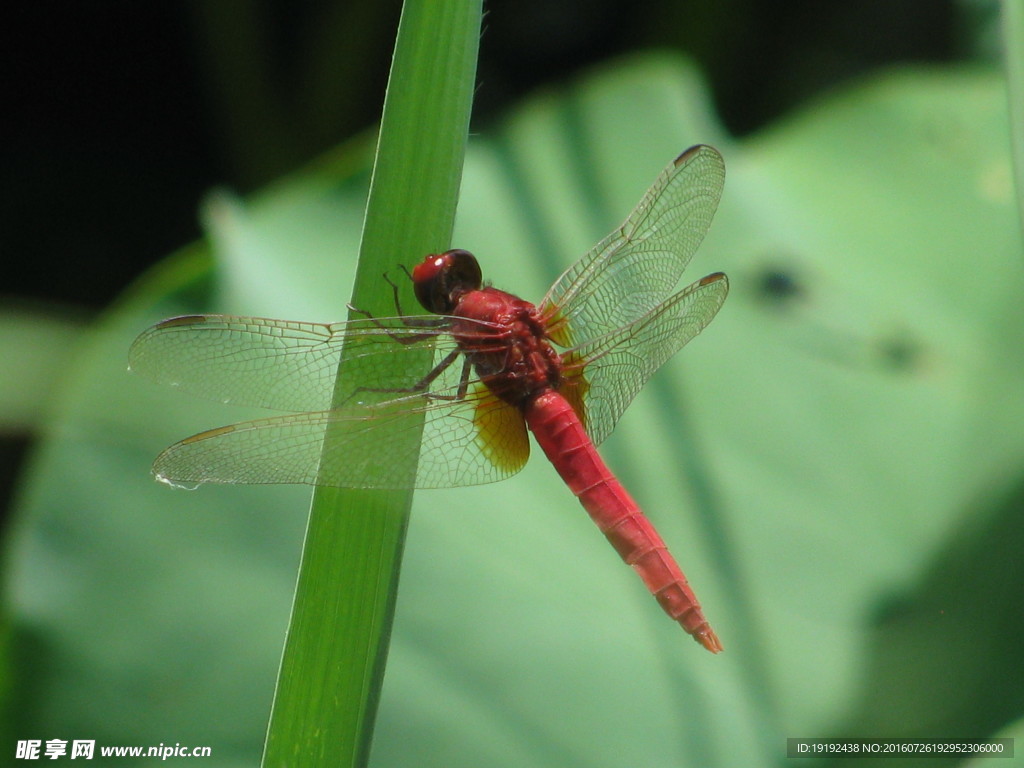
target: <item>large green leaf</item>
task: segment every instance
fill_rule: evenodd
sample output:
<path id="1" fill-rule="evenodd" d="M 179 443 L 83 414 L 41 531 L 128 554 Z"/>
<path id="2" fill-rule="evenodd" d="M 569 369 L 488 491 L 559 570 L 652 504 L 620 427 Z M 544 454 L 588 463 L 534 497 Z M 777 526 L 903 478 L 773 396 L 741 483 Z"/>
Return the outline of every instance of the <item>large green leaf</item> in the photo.
<path id="1" fill-rule="evenodd" d="M 918 721 L 930 737 L 993 734 L 1020 718 L 1021 653 L 1001 637 L 1020 630 L 1019 590 L 1021 563 L 1010 551 L 1024 529 L 1014 485 L 1023 475 L 1024 302 L 1001 83 L 989 73 L 948 69 L 895 71 L 822 100 L 769 131 L 734 144 L 716 127 L 697 77 L 673 58 L 649 57 L 613 65 L 582 81 L 538 96 L 470 146 L 454 243 L 478 253 L 492 282 L 536 301 L 559 272 L 622 218 L 669 159 L 693 142 L 719 145 L 729 170 L 721 211 L 691 269 L 693 278 L 719 269 L 729 273 L 734 290 L 717 321 L 648 385 L 602 450 L 676 552 L 727 650 L 718 657 L 705 653 L 664 616 L 541 458 L 505 484 L 416 495 L 395 628 L 373 756 L 376 765 L 770 765 L 782 762 L 786 736 L 831 735 L 858 723 L 878 737 Z M 83 734 L 107 743 L 211 744 L 219 765 L 251 764 L 259 753 L 305 521 L 279 512 L 300 507 L 308 488 L 212 488 L 175 493 L 150 481 L 147 464 L 162 446 L 186 434 L 253 414 L 187 398 L 124 375 L 124 354 L 134 334 L 163 315 L 204 309 L 314 320 L 341 318 L 352 268 L 331 258 L 340 251 L 354 254 L 367 177 L 352 171 L 355 148 L 246 204 L 223 195 L 209 205 L 210 242 L 174 257 L 112 311 L 84 349 L 26 481 L 9 579 L 22 667 L 19 733 L 65 738 Z M 877 698 L 901 690 L 903 707 L 879 708 Z M 970 675 L 938 676 L 970 659 Z M 891 664 L 926 655 L 946 664 Z"/>

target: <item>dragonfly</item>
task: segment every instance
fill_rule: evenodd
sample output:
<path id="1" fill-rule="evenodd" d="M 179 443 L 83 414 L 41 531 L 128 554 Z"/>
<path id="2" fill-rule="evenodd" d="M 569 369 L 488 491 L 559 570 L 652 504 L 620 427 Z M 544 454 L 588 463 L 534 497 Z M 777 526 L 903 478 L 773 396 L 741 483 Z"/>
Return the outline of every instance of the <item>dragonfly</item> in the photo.
<path id="1" fill-rule="evenodd" d="M 350 321 L 328 324 L 213 314 L 191 315 L 164 320 L 140 334 L 129 351 L 130 369 L 154 380 L 206 398 L 282 411 L 279 415 L 208 430 L 169 446 L 154 461 L 153 474 L 167 484 L 193 488 L 202 483 L 294 483 L 355 488 L 438 488 L 488 483 L 509 477 L 523 468 L 530 451 L 528 431 L 622 559 L 633 567 L 666 613 L 711 653 L 723 650 L 683 572 L 656 529 L 595 450 L 654 372 L 707 326 L 722 305 L 729 289 L 726 275 L 718 271 L 672 293 L 709 228 L 723 189 L 726 166 L 717 149 L 699 144 L 683 152 L 665 169 L 624 222 L 561 275 L 538 305 L 483 283 L 479 262 L 461 248 L 427 256 L 409 273 L 417 300 L 431 315 L 403 315 L 397 283 L 392 282 L 397 316 L 380 318 L 354 308 Z M 423 429 L 421 441 L 409 440 L 410 431 Z M 395 471 L 398 466 L 416 467 L 415 474 Z M 432 356 L 432 368 L 424 368 L 423 356 Z"/>

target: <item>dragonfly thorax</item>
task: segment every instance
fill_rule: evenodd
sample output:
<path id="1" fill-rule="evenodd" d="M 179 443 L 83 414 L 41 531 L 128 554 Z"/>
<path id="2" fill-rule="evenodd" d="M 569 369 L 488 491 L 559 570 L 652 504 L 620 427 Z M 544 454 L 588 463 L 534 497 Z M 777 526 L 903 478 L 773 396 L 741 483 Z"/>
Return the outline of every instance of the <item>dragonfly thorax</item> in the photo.
<path id="1" fill-rule="evenodd" d="M 562 376 L 561 357 L 547 338 L 539 311 L 532 303 L 492 287 L 488 287 L 467 293 L 461 296 L 453 312 L 452 334 L 471 363 L 480 379 L 500 398 L 514 405 L 521 406 L 549 389 L 559 387 Z"/>

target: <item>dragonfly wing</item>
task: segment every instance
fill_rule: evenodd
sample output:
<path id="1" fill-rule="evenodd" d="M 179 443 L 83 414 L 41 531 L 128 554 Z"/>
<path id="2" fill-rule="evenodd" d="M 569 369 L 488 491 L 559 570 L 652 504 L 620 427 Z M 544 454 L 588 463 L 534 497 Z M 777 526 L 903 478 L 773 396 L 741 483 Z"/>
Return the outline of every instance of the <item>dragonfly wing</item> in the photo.
<path id="1" fill-rule="evenodd" d="M 152 469 L 158 480 L 190 488 L 204 482 L 250 484 L 302 484 L 357 488 L 435 488 L 479 484 L 500 480 L 520 470 L 528 457 L 529 445 L 524 422 L 518 412 L 479 386 L 459 400 L 431 400 L 422 395 L 408 396 L 365 407 L 285 415 L 218 428 L 187 438 L 166 449 L 156 460 Z M 417 460 L 416 476 L 401 476 L 395 468 L 409 467 Z M 408 438 L 424 423 L 422 444 Z"/>
<path id="2" fill-rule="evenodd" d="M 169 385 L 186 392 L 217 401 L 289 411 L 324 411 L 331 407 L 342 348 L 349 346 L 345 376 L 368 391 L 391 391 L 384 398 L 368 396 L 360 399 L 392 399 L 396 391 L 413 389 L 426 372 L 421 359 L 406 366 L 394 366 L 394 356 L 429 346 L 435 349 L 435 361 L 439 361 L 455 347 L 455 342 L 443 329 L 446 318 L 436 319 L 437 327 L 409 327 L 405 318 L 362 319 L 333 325 L 224 315 L 196 315 L 168 319 L 146 330 L 134 342 L 129 353 L 130 368 L 155 382 Z M 415 343 L 397 343 L 394 337 L 415 338 Z"/>
<path id="3" fill-rule="evenodd" d="M 725 171 L 724 162 L 719 152 L 710 146 L 698 145 L 682 153 L 658 178 L 623 224 L 604 239 L 558 278 L 541 304 L 541 310 L 549 320 L 550 336 L 562 346 L 574 346 L 603 335 L 632 322 L 660 304 L 676 285 L 708 229 L 722 193 Z"/>
<path id="4" fill-rule="evenodd" d="M 193 315 L 166 320 L 144 331 L 133 343 L 129 353 L 130 368 L 149 379 L 213 400 L 287 410 L 321 410 L 329 408 L 333 381 L 340 359 L 342 339 L 332 325 L 221 315 Z"/>
<path id="5" fill-rule="evenodd" d="M 519 410 L 498 398 L 479 381 L 472 384 L 464 400 L 452 407 L 436 407 L 427 409 L 416 483 L 417 488 L 435 488 L 482 484 L 499 481 L 519 472 L 528 460 L 530 448 L 525 422 Z"/>
<path id="6" fill-rule="evenodd" d="M 653 310 L 626 326 L 570 350 L 563 355 L 566 376 L 563 388 L 568 399 L 573 403 L 583 402 L 583 418 L 587 431 L 595 445 L 600 444 L 610 433 L 627 406 L 659 367 L 705 328 L 717 313 L 728 293 L 728 280 L 723 273 L 714 273 L 687 287 Z"/>

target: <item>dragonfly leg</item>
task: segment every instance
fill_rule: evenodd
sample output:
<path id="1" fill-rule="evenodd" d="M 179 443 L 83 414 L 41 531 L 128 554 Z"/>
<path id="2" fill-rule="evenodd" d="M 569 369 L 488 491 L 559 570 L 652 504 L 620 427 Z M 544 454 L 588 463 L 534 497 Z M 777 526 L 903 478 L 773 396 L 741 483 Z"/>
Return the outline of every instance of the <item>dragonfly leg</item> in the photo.
<path id="1" fill-rule="evenodd" d="M 397 313 L 398 316 L 405 317 L 405 313 L 401 307 L 399 291 L 399 287 L 394 281 L 390 279 L 389 275 L 385 271 L 383 278 L 389 285 L 392 289 L 394 302 Z M 399 264 L 400 268 L 404 271 L 410 282 L 414 281 L 412 275 L 404 264 Z"/>
<path id="2" fill-rule="evenodd" d="M 463 400 L 467 392 L 471 369 L 471 365 L 468 359 L 464 360 L 459 387 L 456 393 L 451 395 L 446 395 L 428 392 L 429 385 L 445 370 L 452 364 L 461 353 L 458 349 L 453 350 L 419 381 L 410 387 L 398 388 L 357 387 L 345 400 L 364 392 L 403 394 L 423 394 L 425 398 L 432 400 Z"/>
<path id="3" fill-rule="evenodd" d="M 434 393 L 427 391 L 430 384 L 437 376 L 451 364 L 460 352 L 459 350 L 454 350 L 418 383 L 414 387 L 402 390 L 373 390 L 388 392 L 404 392 L 414 394 L 418 392 L 423 394 L 426 399 L 442 401 L 456 401 L 465 399 L 468 389 L 472 366 L 469 360 L 464 358 L 462 372 L 460 376 L 460 383 L 457 392 L 449 395 L 438 393 Z"/>
<path id="4" fill-rule="evenodd" d="M 389 337 L 396 342 L 405 345 L 418 343 L 430 338 L 434 338 L 436 334 L 432 332 L 427 332 L 403 334 L 396 333 L 388 326 L 383 323 L 369 311 L 358 308 L 347 302 L 346 307 L 352 312 L 362 316 L 386 332 Z M 400 316 L 403 326 L 411 329 L 420 328 L 433 331 L 445 324 L 444 319 L 428 316 Z"/>
<path id="5" fill-rule="evenodd" d="M 391 280 L 386 272 L 382 277 L 392 289 L 394 303 L 397 315 L 405 327 L 412 329 L 420 328 L 434 330 L 444 325 L 444 321 L 437 317 L 425 316 L 408 316 L 403 312 L 401 304 L 398 284 Z M 388 331 L 387 335 L 395 341 L 401 344 L 412 344 L 434 335 L 426 333 L 397 334 L 392 332 L 371 313 L 348 303 L 347 308 L 352 312 L 362 316 L 374 323 L 379 328 Z M 404 265 L 400 265 L 411 281 L 412 275 Z"/>

